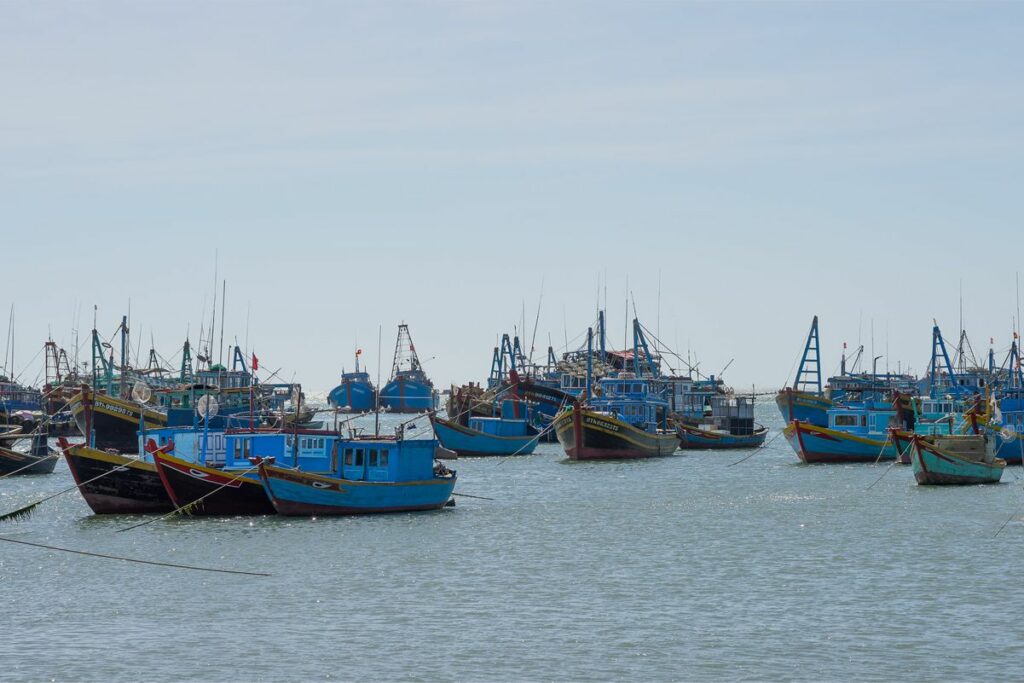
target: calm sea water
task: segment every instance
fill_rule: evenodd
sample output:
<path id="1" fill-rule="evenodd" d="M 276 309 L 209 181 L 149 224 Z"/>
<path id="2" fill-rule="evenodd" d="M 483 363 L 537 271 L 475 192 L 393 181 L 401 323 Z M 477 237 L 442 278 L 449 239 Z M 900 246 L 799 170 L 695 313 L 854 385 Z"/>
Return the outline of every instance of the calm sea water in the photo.
<path id="1" fill-rule="evenodd" d="M 307 520 L 276 518 L 173 519 L 119 534 L 116 530 L 143 518 L 92 516 L 77 491 L 43 504 L 29 521 L 0 524 L 2 535 L 61 546 L 163 561 L 270 572 L 270 578 L 228 576 L 139 565 L 0 544 L 0 678 L 7 680 L 203 680 L 788 679 L 1000 679 L 1024 677 L 1021 630 L 1024 594 L 1018 586 L 1024 536 L 1020 467 L 1008 471 L 1001 486 L 928 488 L 915 486 L 909 467 L 893 467 L 872 490 L 887 465 L 803 466 L 781 437 L 744 463 L 728 466 L 744 454 L 694 452 L 646 462 L 569 463 L 556 445 L 545 445 L 529 458 L 458 460 L 459 492 L 493 499 L 459 498 L 457 507 L 433 513 Z M 72 483 L 63 462 L 54 475 L 0 480 L 0 510 L 7 511 Z M 782 426 L 772 403 L 758 407 L 774 436 Z M 999 537 L 993 535 L 1018 510 Z"/>

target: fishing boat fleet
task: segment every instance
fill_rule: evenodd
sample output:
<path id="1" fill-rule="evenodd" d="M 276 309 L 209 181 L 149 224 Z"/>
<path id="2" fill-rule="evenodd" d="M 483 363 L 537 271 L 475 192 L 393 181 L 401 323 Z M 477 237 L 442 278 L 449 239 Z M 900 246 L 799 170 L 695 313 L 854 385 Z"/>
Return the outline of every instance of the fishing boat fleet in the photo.
<path id="1" fill-rule="evenodd" d="M 754 420 L 755 392 L 745 396 L 726 386 L 720 375 L 704 375 L 634 317 L 630 347 L 609 349 L 605 312 L 600 310 L 579 347 L 557 353 L 550 347 L 541 363 L 524 353 L 518 334 L 504 334 L 493 350 L 488 381 L 450 387 L 443 407 L 403 321 L 398 329 L 390 377 L 382 387 L 372 381 L 356 348 L 353 367 L 327 395 L 327 407 L 309 405 L 300 384 L 258 378 L 259 358 L 235 345 L 228 350 L 228 362 L 213 362 L 209 344 L 195 355 L 188 339 L 182 344 L 180 365 L 172 371 L 151 348 L 147 367 L 132 366 L 127 316 L 108 341 L 93 329 L 91 364 L 68 364 L 66 352 L 47 341 L 47 383 L 37 390 L 0 377 L 0 476 L 51 473 L 58 458 L 66 460 L 78 491 L 95 514 L 291 515 L 314 516 L 433 510 L 453 505 L 458 474 L 445 463 L 457 458 L 529 455 L 543 442 L 556 442 L 570 461 L 629 460 L 669 456 L 680 451 L 754 449 L 764 446 L 769 430 Z M 804 464 L 890 461 L 910 465 L 919 485 L 997 483 L 1007 465 L 1024 463 L 1024 383 L 1016 334 L 1001 365 L 990 350 L 987 365 L 975 362 L 964 332 L 952 360 L 937 323 L 932 329 L 932 351 L 927 376 L 860 370 L 863 347 L 849 360 L 844 349 L 839 374 L 823 380 L 818 317 L 813 318 L 794 381 L 774 396 L 786 424 L 781 433 Z M 411 416 L 382 434 L 380 419 L 386 413 Z M 30 511 L 34 504 L 0 516 L 0 520 Z M 358 417 L 374 416 L 372 433 Z M 417 429 L 416 423 L 430 423 L 428 435 Z M 115 361 L 115 341 L 120 340 L 120 362 Z"/>
<path id="2" fill-rule="evenodd" d="M 108 340 L 93 329 L 91 364 L 70 364 L 64 351 L 47 341 L 53 369 L 43 391 L 7 389 L 12 416 L 32 401 L 35 422 L 8 423 L 0 435 L 0 475 L 52 472 L 58 457 L 66 460 L 77 489 L 95 514 L 180 513 L 203 515 L 283 514 L 312 516 L 426 510 L 453 505 L 457 475 L 445 462 L 460 457 L 529 455 L 542 442 L 558 442 L 570 460 L 636 459 L 671 455 L 681 448 L 749 448 L 763 444 L 767 430 L 753 421 L 753 397 L 738 396 L 719 378 L 706 376 L 687 364 L 683 373 L 669 366 L 660 340 L 649 342 L 650 331 L 634 318 L 632 348 L 609 350 L 603 310 L 586 334 L 586 344 L 557 356 L 551 347 L 543 364 L 524 355 L 518 336 L 506 334 L 494 350 L 487 386 L 471 383 L 450 389 L 445 408 L 416 350 L 407 323 L 399 324 L 390 376 L 385 385 L 376 387 L 362 363 L 362 349 L 355 350 L 353 371 L 342 371 L 339 384 L 327 394 L 327 408 L 310 406 L 300 385 L 258 379 L 259 359 L 236 345 L 228 349 L 228 363 L 213 362 L 209 343 L 196 355 L 186 339 L 177 368 L 170 370 L 151 349 L 147 367 L 133 367 L 127 316 Z M 47 431 L 62 413 L 68 415 L 78 435 Z M 411 417 L 381 434 L 380 416 L 387 413 Z M 417 421 L 430 424 L 429 436 L 414 431 Z M 357 418 L 375 416 L 372 434 Z"/>
<path id="3" fill-rule="evenodd" d="M 932 327 L 931 355 L 926 376 L 857 371 L 863 347 L 859 348 L 848 372 L 845 348 L 839 375 L 822 381 L 818 317 L 813 318 L 793 384 L 778 392 L 775 400 L 787 424 L 782 433 L 804 463 L 890 462 L 911 465 L 917 482 L 924 485 L 949 485 L 999 483 L 1006 466 L 1024 462 L 1024 377 L 1022 373 L 1018 336 L 1015 332 L 1006 355 L 999 364 L 992 348 L 983 364 L 974 358 L 966 332 L 962 331 L 953 359 L 937 322 Z"/>

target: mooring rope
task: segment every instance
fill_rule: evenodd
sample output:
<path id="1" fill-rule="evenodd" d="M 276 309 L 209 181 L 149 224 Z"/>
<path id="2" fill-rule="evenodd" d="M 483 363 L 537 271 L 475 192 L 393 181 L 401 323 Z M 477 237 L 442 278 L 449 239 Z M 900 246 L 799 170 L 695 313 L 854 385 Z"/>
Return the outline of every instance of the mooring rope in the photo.
<path id="1" fill-rule="evenodd" d="M 127 562 L 174 568 L 218 573 L 264 577 L 273 576 L 268 573 L 205 567 L 141 559 L 66 548 L 16 539 L 0 536 L 1 541 L 50 550 L 106 559 L 118 560 Z"/>
<path id="2" fill-rule="evenodd" d="M 758 453 L 761 449 L 765 449 L 781 436 L 784 434 L 785 427 L 766 443 L 763 444 L 754 449 L 753 452 L 739 460 L 729 464 L 727 467 L 731 467 L 748 460 Z"/>
<path id="3" fill-rule="evenodd" d="M 140 456 L 135 458 L 128 458 L 128 462 L 118 465 L 114 465 L 111 469 L 85 481 L 80 484 L 76 482 L 73 486 L 64 489 L 11 512 L 0 515 L 0 521 L 6 521 L 22 517 L 28 515 L 39 505 L 47 501 L 66 493 L 70 492 L 115 472 L 120 471 L 129 464 L 135 462 L 142 462 L 143 458 Z"/>
<path id="4" fill-rule="evenodd" d="M 187 514 L 202 501 L 250 473 L 259 469 L 259 464 L 238 474 L 228 481 L 209 492 L 189 503 L 185 505 L 177 507 L 174 510 L 159 517 L 116 530 L 118 533 L 131 530 L 140 527 L 159 521 L 180 513 L 184 511 Z"/>
<path id="5" fill-rule="evenodd" d="M 909 451 L 913 444 L 913 440 L 911 439 L 906 448 L 902 452 L 898 452 L 896 458 L 886 469 L 879 478 L 875 480 L 872 484 L 868 486 L 866 490 L 869 490 L 882 480 L 895 465 L 899 463 L 900 459 Z"/>

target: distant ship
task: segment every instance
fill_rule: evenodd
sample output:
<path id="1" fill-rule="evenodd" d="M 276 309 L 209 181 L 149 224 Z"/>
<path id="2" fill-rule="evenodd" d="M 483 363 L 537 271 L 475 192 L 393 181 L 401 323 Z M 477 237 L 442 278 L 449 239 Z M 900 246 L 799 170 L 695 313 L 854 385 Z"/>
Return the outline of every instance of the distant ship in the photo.
<path id="1" fill-rule="evenodd" d="M 390 381 L 380 390 L 380 400 L 383 407 L 390 412 L 401 413 L 417 413 L 436 409 L 437 393 L 432 382 L 424 373 L 406 324 L 402 323 L 399 327 Z"/>
<path id="2" fill-rule="evenodd" d="M 341 376 L 341 383 L 330 391 L 328 398 L 329 404 L 346 412 L 351 412 L 355 413 L 373 411 L 376 407 L 376 389 L 371 382 L 368 372 L 360 371 L 359 357 L 362 353 L 362 349 L 357 349 L 355 356 L 355 372 L 343 372 Z"/>

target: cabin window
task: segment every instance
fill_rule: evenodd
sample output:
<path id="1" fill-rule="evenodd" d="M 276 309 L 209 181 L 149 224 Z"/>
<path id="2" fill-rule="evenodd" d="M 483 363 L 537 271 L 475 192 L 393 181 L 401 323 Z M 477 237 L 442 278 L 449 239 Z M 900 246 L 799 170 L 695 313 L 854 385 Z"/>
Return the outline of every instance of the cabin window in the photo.
<path id="1" fill-rule="evenodd" d="M 364 449 L 356 449 L 355 454 L 355 467 L 362 467 L 364 463 Z"/>
<path id="2" fill-rule="evenodd" d="M 353 463 L 353 448 L 345 448 L 344 451 L 344 464 L 350 467 Z"/>
<path id="3" fill-rule="evenodd" d="M 383 449 L 380 451 L 379 462 L 379 467 L 388 467 L 389 449 Z"/>
<path id="4" fill-rule="evenodd" d="M 835 426 L 857 426 L 858 420 L 856 415 L 835 415 Z"/>
<path id="5" fill-rule="evenodd" d="M 633 387 L 633 391 L 636 393 L 642 393 L 643 388 L 641 384 L 634 384 Z"/>
<path id="6" fill-rule="evenodd" d="M 378 467 L 378 453 L 377 449 L 370 449 L 369 454 L 369 467 Z"/>

